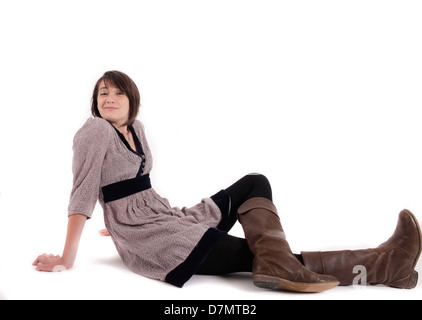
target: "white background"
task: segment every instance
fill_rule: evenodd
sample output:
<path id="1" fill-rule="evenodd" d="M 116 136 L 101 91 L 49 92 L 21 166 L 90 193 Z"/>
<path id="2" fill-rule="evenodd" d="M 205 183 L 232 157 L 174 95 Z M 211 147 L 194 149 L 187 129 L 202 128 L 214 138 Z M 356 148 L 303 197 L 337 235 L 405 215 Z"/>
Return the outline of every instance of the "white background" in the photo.
<path id="1" fill-rule="evenodd" d="M 42 252 L 61 254 L 67 225 L 67 205 L 72 181 L 71 168 L 73 135 L 89 116 L 91 94 L 96 81 L 105 71 L 115 69 L 125 72 L 138 84 L 142 99 L 140 118 L 144 123 L 154 157 L 153 186 L 175 206 L 190 206 L 226 187 L 250 172 L 264 173 L 269 179 L 284 228 L 293 251 L 376 247 L 393 233 L 400 210 L 408 207 L 422 220 L 421 88 L 422 84 L 422 5 L 420 1 L 275 1 L 263 0 L 95 1 L 1 1 L 0 8 L 0 90 L 1 94 L 0 161 L 0 299 L 385 299 L 421 299 L 421 285 L 413 290 L 372 287 L 358 290 L 352 287 L 338 288 L 316 295 L 297 295 L 254 288 L 248 274 L 219 277 L 195 276 L 181 289 L 131 273 L 122 263 L 110 239 L 98 237 L 97 230 L 103 228 L 102 212 L 98 206 L 85 229 L 75 267 L 64 273 L 42 273 L 34 271 L 31 262 Z M 242 229 L 237 225 L 231 233 L 243 237 Z"/>

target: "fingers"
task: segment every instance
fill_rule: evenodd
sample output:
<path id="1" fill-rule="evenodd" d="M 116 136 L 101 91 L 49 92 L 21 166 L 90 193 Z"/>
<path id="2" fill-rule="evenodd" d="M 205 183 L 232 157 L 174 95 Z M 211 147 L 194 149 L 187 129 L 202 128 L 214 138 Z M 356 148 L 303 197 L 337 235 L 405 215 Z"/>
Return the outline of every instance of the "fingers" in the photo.
<path id="1" fill-rule="evenodd" d="M 34 269 L 37 271 L 45 271 L 50 272 L 51 270 L 50 266 L 45 264 L 38 264 L 36 268 Z"/>
<path id="2" fill-rule="evenodd" d="M 33 265 L 35 265 L 40 262 L 41 262 L 47 258 L 60 258 L 60 256 L 59 255 L 49 254 L 44 253 L 41 255 L 39 255 L 33 263 Z"/>
<path id="3" fill-rule="evenodd" d="M 65 271 L 67 270 L 65 266 L 61 265 L 53 265 L 55 266 L 48 264 L 40 264 L 36 267 L 36 271 L 53 272 L 60 272 Z"/>
<path id="4" fill-rule="evenodd" d="M 34 266 L 40 263 L 42 263 L 42 259 L 43 261 L 45 256 L 46 258 L 47 254 L 46 253 L 42 253 L 44 254 L 38 256 L 32 264 Z"/>
<path id="5" fill-rule="evenodd" d="M 110 234 L 107 229 L 103 229 L 98 231 L 101 236 L 110 236 Z"/>
<path id="6" fill-rule="evenodd" d="M 39 258 L 37 257 L 32 264 L 34 266 L 36 266 L 39 262 Z"/>
<path id="7" fill-rule="evenodd" d="M 60 255 L 49 254 L 43 253 L 45 254 L 40 255 L 36 258 L 32 264 L 33 266 L 37 266 L 36 269 L 38 271 L 54 271 L 54 267 L 56 266 L 56 261 L 51 261 L 53 260 L 60 259 Z"/>

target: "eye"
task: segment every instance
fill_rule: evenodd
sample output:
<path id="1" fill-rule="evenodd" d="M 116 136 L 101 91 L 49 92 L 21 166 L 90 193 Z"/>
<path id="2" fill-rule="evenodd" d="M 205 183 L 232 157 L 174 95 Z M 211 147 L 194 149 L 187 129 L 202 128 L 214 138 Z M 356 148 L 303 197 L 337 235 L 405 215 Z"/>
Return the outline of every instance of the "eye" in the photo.
<path id="1" fill-rule="evenodd" d="M 119 92 L 116 94 L 121 95 L 125 95 L 125 93 L 123 92 Z"/>
<path id="2" fill-rule="evenodd" d="M 102 92 L 98 94 L 101 96 L 105 96 L 108 94 L 106 92 Z"/>

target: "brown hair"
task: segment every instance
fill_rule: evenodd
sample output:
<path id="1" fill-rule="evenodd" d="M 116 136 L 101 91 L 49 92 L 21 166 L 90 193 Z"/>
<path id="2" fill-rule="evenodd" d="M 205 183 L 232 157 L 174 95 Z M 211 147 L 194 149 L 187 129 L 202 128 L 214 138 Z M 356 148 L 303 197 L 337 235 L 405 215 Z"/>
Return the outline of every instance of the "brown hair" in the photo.
<path id="1" fill-rule="evenodd" d="M 132 125 L 134 122 L 138 114 L 140 105 L 140 94 L 138 89 L 136 85 L 132 79 L 124 73 L 119 71 L 107 71 L 97 82 L 94 89 L 92 97 L 91 108 L 91 112 L 94 117 L 101 117 L 98 108 L 98 102 L 97 98 L 100 84 L 103 82 L 107 85 L 113 85 L 126 94 L 129 100 L 129 116 L 126 125 Z"/>

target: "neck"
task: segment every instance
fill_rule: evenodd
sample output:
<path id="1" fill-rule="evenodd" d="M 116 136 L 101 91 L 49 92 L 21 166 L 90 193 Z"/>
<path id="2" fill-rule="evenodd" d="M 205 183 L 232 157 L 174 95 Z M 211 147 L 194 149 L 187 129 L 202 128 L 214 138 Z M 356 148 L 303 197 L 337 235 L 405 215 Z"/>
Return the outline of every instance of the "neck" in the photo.
<path id="1" fill-rule="evenodd" d="M 123 125 L 121 126 L 115 126 L 117 130 L 119 130 L 122 134 L 126 135 L 128 131 L 128 127 L 127 125 Z"/>
<path id="2" fill-rule="evenodd" d="M 127 125 L 122 125 L 118 126 L 115 122 L 114 125 L 112 122 L 112 124 L 123 136 L 130 144 L 131 140 L 131 139 L 128 127 Z"/>
<path id="3" fill-rule="evenodd" d="M 110 123 L 119 131 L 123 134 L 126 134 L 128 131 L 128 126 L 125 124 L 118 123 L 112 122 Z"/>

